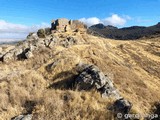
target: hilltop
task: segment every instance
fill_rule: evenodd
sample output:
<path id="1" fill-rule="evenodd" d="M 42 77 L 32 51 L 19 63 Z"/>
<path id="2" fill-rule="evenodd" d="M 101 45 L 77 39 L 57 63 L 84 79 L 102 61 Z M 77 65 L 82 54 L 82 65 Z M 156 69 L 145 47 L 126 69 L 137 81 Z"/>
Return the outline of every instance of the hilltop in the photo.
<path id="1" fill-rule="evenodd" d="M 154 104 L 160 101 L 160 93 L 159 89 L 160 83 L 160 38 L 140 39 L 137 41 L 130 41 L 114 40 L 91 35 L 86 33 L 87 30 L 85 25 L 81 22 L 64 19 L 59 19 L 52 22 L 51 28 L 41 29 L 36 33 L 30 33 L 26 39 L 26 40 L 15 45 L 5 46 L 0 46 L 0 90 L 1 94 L 0 105 L 0 119 L 7 120 L 13 119 L 17 116 L 22 115 L 28 115 L 28 120 L 30 120 L 30 117 L 35 120 L 63 120 L 73 119 L 78 120 L 82 119 L 85 120 L 89 119 L 92 120 L 99 119 L 104 120 L 109 119 L 107 120 L 113 119 L 113 113 L 107 107 L 112 106 L 116 99 L 119 99 L 119 95 L 132 104 L 131 113 L 136 113 L 141 114 L 153 112 Z M 102 85 L 106 84 L 107 80 L 109 87 L 107 92 L 116 93 L 114 98 L 105 92 L 105 97 L 102 96 L 104 91 L 100 89 Z M 79 83 L 80 87 L 75 88 L 75 82 L 80 80 L 84 81 L 89 79 L 92 82 L 88 83 Z M 94 79 L 99 80 L 91 86 Z M 93 87 L 95 88 L 87 90 L 82 87 L 88 88 Z M 118 29 L 113 27 L 109 27 L 113 29 Z M 80 91 L 79 88 L 85 89 Z"/>

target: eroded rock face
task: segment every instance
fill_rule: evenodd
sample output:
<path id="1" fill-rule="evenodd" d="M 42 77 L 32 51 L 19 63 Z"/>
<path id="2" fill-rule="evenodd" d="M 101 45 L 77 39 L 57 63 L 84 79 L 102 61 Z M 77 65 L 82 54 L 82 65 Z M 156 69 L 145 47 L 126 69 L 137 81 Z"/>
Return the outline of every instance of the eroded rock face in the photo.
<path id="1" fill-rule="evenodd" d="M 95 88 L 101 92 L 103 98 L 104 97 L 108 97 L 112 96 L 116 98 L 119 98 L 120 96 L 118 92 L 115 88 L 112 81 L 100 71 L 98 67 L 93 65 L 89 65 L 84 68 L 84 69 L 79 75 L 76 79 L 77 86 L 79 90 L 89 90 L 93 88 Z"/>
<path id="2" fill-rule="evenodd" d="M 13 119 L 11 120 L 31 120 L 32 118 L 32 114 L 27 114 L 29 115 L 20 115 L 16 117 Z"/>

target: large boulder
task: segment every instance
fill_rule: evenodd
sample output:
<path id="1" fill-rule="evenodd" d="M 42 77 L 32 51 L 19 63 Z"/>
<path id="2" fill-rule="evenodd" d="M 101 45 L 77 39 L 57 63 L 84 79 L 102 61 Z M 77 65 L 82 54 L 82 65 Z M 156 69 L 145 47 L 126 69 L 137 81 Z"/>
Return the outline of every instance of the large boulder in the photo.
<path id="1" fill-rule="evenodd" d="M 98 89 L 102 88 L 106 83 L 107 82 L 105 76 L 102 72 L 100 72 L 99 68 L 93 65 L 88 66 L 90 67 L 85 68 L 82 72 L 82 74 L 81 72 L 77 78 L 76 77 L 76 81 L 78 84 L 78 88 L 81 89 L 88 90 L 94 87 L 96 87 Z"/>
<path id="2" fill-rule="evenodd" d="M 115 88 L 113 84 L 112 80 L 111 80 L 101 72 L 97 66 L 93 65 L 88 65 L 88 67 L 87 65 L 81 73 L 80 73 L 76 79 L 76 83 L 78 90 L 89 90 L 93 88 L 97 88 L 96 89 L 101 92 L 103 98 L 104 97 L 108 97 L 112 96 L 116 98 L 116 99 L 120 97 L 120 96 L 118 92 Z"/>

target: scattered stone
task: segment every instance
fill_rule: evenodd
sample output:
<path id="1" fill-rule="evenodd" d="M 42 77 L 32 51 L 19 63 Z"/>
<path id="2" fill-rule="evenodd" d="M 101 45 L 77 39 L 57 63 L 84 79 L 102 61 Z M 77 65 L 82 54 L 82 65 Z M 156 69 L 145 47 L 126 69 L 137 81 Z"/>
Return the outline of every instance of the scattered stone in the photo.
<path id="1" fill-rule="evenodd" d="M 57 60 L 52 63 L 46 66 L 46 70 L 49 72 L 54 70 L 54 69 L 60 61 L 58 60 Z"/>
<path id="2" fill-rule="evenodd" d="M 28 59 L 33 57 L 34 56 L 31 51 L 27 51 L 29 52 L 25 53 L 26 58 Z"/>
<path id="3" fill-rule="evenodd" d="M 100 90 L 103 98 L 110 97 L 117 99 L 121 98 L 121 97 L 117 89 L 116 90 L 112 83 L 109 84 L 106 84 L 105 86 L 100 89 L 102 90 Z"/>
<path id="4" fill-rule="evenodd" d="M 128 114 L 129 113 L 132 107 L 132 105 L 129 101 L 124 99 L 125 98 L 119 98 L 121 99 L 117 99 L 111 107 L 109 107 L 109 110 L 114 111 L 112 112 L 117 113 Z"/>
<path id="5" fill-rule="evenodd" d="M 31 120 L 32 118 L 32 114 L 27 114 L 29 115 L 20 115 L 12 119 L 13 120 Z"/>
<path id="6" fill-rule="evenodd" d="M 29 33 L 29 36 L 28 34 L 27 39 L 31 39 L 36 40 L 38 39 L 38 37 L 37 33 Z"/>
<path id="7" fill-rule="evenodd" d="M 13 50 L 14 54 L 14 56 L 17 56 L 23 53 L 23 49 L 18 47 L 16 47 L 18 48 Z"/>
<path id="8" fill-rule="evenodd" d="M 53 36 L 52 35 L 48 46 L 51 48 L 57 43 L 57 38 L 56 38 Z"/>
<path id="9" fill-rule="evenodd" d="M 9 52 L 8 52 L 3 56 L 2 60 L 3 58 L 3 62 L 7 63 L 11 60 L 15 60 L 14 59 L 13 53 Z"/>
<path id="10" fill-rule="evenodd" d="M 77 39 L 76 39 L 73 37 L 68 37 L 61 42 L 63 46 L 67 48 L 71 46 L 72 45 L 78 44 L 77 43 Z"/>

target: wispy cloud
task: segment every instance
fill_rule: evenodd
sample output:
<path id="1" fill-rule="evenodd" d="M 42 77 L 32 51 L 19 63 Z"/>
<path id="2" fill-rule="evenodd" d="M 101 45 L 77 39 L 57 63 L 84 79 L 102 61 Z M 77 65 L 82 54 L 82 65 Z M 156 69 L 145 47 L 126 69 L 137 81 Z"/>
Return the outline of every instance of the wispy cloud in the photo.
<path id="1" fill-rule="evenodd" d="M 121 26 L 125 25 L 128 19 L 129 20 L 132 18 L 130 16 L 126 15 L 120 16 L 117 14 L 113 14 L 109 17 L 105 17 L 107 18 L 100 19 L 96 17 L 87 18 L 83 18 L 79 19 L 81 22 L 85 23 L 88 27 L 95 24 L 101 23 L 105 25 Z"/>
<path id="2" fill-rule="evenodd" d="M 46 23 L 42 23 L 39 25 L 29 26 L 21 24 L 16 24 L 8 22 L 4 20 L 0 20 L 0 39 L 3 39 L 1 38 L 5 39 L 12 38 L 12 39 L 19 38 L 25 38 L 28 33 L 31 32 L 35 32 L 39 29 L 41 28 L 50 27 L 50 25 Z"/>

